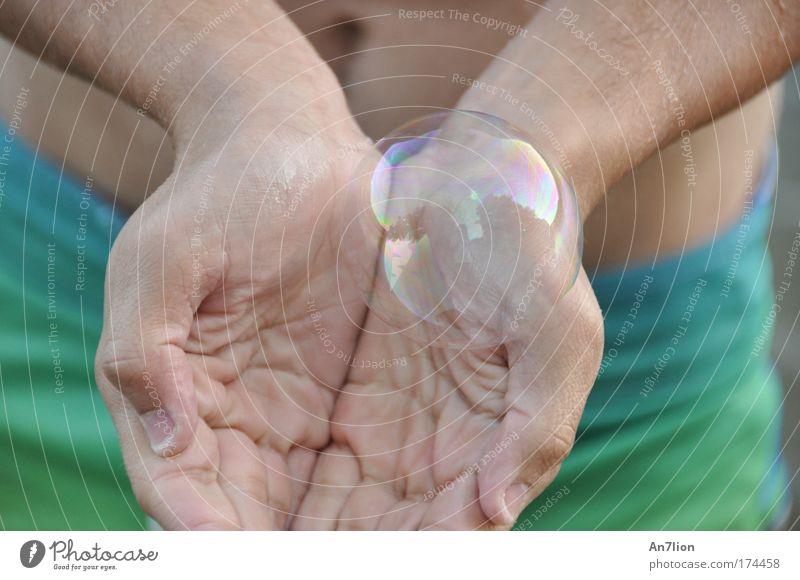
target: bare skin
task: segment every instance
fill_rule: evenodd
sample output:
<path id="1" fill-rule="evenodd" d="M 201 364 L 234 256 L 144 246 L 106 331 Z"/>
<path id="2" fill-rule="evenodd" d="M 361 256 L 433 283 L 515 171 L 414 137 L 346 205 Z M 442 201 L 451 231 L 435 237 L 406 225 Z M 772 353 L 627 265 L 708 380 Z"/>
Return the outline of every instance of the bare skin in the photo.
<path id="1" fill-rule="evenodd" d="M 313 70 L 319 64 L 307 48 L 262 70 L 262 75 L 244 75 L 248 95 L 261 94 L 288 81 L 293 98 L 260 112 L 228 141 L 231 117 L 238 118 L 253 102 L 233 101 L 220 117 L 202 117 L 210 107 L 205 90 L 185 109 L 179 105 L 193 78 L 172 98 L 158 99 L 154 115 L 177 138 L 177 167 L 130 221 L 111 254 L 106 326 L 97 362 L 98 382 L 117 424 L 135 491 L 148 513 L 169 528 L 509 528 L 523 507 L 551 481 L 571 445 L 602 349 L 602 321 L 586 275 L 582 271 L 574 288 L 553 310 L 553 318 L 530 331 L 521 348 L 508 344 L 500 351 L 475 351 L 452 358 L 430 348 L 401 369 L 373 368 L 375 359 L 409 357 L 416 347 L 403 337 L 378 335 L 382 324 L 371 315 L 354 327 L 342 313 L 356 290 L 346 283 L 332 303 L 330 290 L 318 298 L 324 321 L 352 366 L 320 356 L 303 289 L 331 286 L 332 240 L 339 234 L 323 208 L 345 185 L 356 154 L 315 180 L 299 212 L 280 232 L 281 209 L 299 185 L 286 177 L 264 211 L 265 176 L 273 175 L 286 147 L 341 122 L 323 148 L 305 159 L 301 173 L 313 172 L 311 159 L 328 159 L 338 148 L 363 142 L 362 129 L 373 136 L 417 112 L 404 107 L 362 115 L 376 106 L 417 104 L 451 106 L 462 97 L 463 87 L 447 80 L 405 84 L 405 92 L 379 86 L 385 81 L 354 83 L 419 63 L 419 56 L 445 76 L 458 69 L 474 77 L 495 72 L 484 68 L 507 43 L 502 34 L 476 34 L 474 29 L 442 29 L 373 19 L 360 24 L 345 38 L 311 32 L 359 14 L 356 3 L 341 2 L 328 20 L 324 11 L 316 12 L 317 23 L 292 15 L 327 59 L 336 51 L 362 50 L 373 42 L 476 44 L 468 59 L 456 48 L 454 60 L 427 58 L 436 48 L 415 48 L 417 58 L 379 57 L 394 50 L 376 50 L 333 63 L 362 128 L 352 123 L 340 103 L 310 107 L 267 148 L 256 145 L 294 105 L 313 95 L 337 95 L 336 82 L 291 83 L 296 62 Z M 202 178 L 208 174 L 216 185 L 211 214 L 217 222 L 204 233 L 200 296 L 195 298 L 185 245 Z M 688 235 L 619 236 L 613 253 L 596 249 L 607 236 L 589 226 L 587 263 L 617 264 L 635 243 L 644 256 L 678 248 Z M 106 69 L 101 82 L 141 106 L 154 75 L 137 76 L 123 88 L 114 69 Z M 147 440 L 157 426 L 147 408 L 148 381 L 152 380 L 171 416 L 159 441 Z M 677 230 L 707 240 L 713 222 L 691 216 Z M 608 184 L 585 179 L 585 209 L 597 208 Z M 720 183 L 716 205 L 727 212 L 713 226 L 730 221 L 738 209 Z M 75 36 L 67 34 L 54 41 L 62 65 L 74 47 Z M 503 12 L 510 3 L 491 8 L 509 22 L 528 22 L 528 10 Z M 673 202 L 647 198 L 647 215 L 667 215 Z M 50 27 L 35 20 L 27 43 L 37 47 Z M 91 77 L 98 68 L 90 53 L 77 58 L 79 72 Z M 240 28 L 276 13 L 241 18 L 228 43 L 241 39 Z M 471 469 L 511 436 L 513 443 L 479 470 Z M 273 39 L 267 36 L 243 52 L 247 56 L 263 54 Z M 602 162 L 614 166 L 614 181 L 621 176 L 618 146 Z M 639 152 L 652 153 L 652 140 L 634 135 Z M 191 77 L 192 61 L 203 70 L 209 61 L 197 57 L 179 71 Z M 135 207 L 145 192 L 134 186 L 127 205 Z M 81 173 L 80 158 L 67 150 L 63 155 Z M 580 148 L 583 172 L 590 171 L 590 160 Z M 627 217 L 631 233 L 640 216 L 638 211 Z M 238 83 L 226 77 L 210 91 Z M 158 134 L 140 140 L 151 151 Z M 77 27 L 83 22 L 76 11 L 70 22 Z M 322 240 L 309 239 L 309 231 L 322 232 Z M 108 39 L 96 35 L 95 42 L 105 47 Z M 13 21 L 24 22 L 24 10 Z"/>
<path id="2" fill-rule="evenodd" d="M 691 139 L 698 181 L 695 189 L 704 193 L 689 200 L 679 142 L 665 148 L 612 188 L 585 224 L 584 264 L 587 270 L 643 262 L 697 245 L 720 233 L 739 216 L 745 193 L 742 165 L 745 151 L 753 150 L 755 174 L 762 166 L 780 116 L 782 98 L 779 86 L 748 101 L 741 110 L 736 110 L 693 132 Z M 398 10 L 395 2 L 328 1 L 302 11 L 303 1 L 285 0 L 283 6 L 294 13 L 293 18 L 324 58 L 329 59 L 348 94 L 348 103 L 366 134 L 375 139 L 421 112 L 412 108 L 380 110 L 384 107 L 420 104 L 432 107 L 455 107 L 466 87 L 449 81 L 454 72 L 477 80 L 492 56 L 508 42 L 508 35 L 469 22 L 413 21 L 366 17 Z M 30 144 L 41 143 L 52 159 L 64 159 L 66 167 L 76 175 L 94 174 L 99 193 L 115 197 L 124 208 L 134 208 L 167 177 L 173 160 L 172 142 L 154 122 L 78 78 L 60 73 L 16 48 L 7 63 L 0 95 L 0 115 L 9 119 L 19 87 L 29 87 L 34 97 L 21 132 Z M 489 8 L 481 4 L 480 12 L 522 26 L 536 10 L 517 2 L 499 2 Z M 387 76 L 378 71 L 399 71 L 392 74 L 435 75 L 440 78 L 407 77 L 398 79 L 362 81 Z M 443 2 L 440 7 L 472 9 L 463 2 Z M 64 97 L 53 99 L 40 97 L 51 94 L 60 82 Z M 12 50 L 5 40 L 3 56 Z M 101 157 L 120 152 L 117 158 Z M 341 59 L 351 51 L 359 54 Z"/>

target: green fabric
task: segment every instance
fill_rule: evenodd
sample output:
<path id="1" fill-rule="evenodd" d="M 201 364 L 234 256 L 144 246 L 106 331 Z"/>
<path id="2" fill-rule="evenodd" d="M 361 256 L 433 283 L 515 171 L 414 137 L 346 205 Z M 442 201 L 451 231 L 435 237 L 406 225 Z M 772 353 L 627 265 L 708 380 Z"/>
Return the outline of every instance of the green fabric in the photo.
<path id="1" fill-rule="evenodd" d="M 779 456 L 781 387 L 769 359 L 773 304 L 781 305 L 779 295 L 772 286 L 772 272 L 765 242 L 772 212 L 773 165 L 737 224 L 710 244 L 659 262 L 595 276 L 592 283 L 605 317 L 605 350 L 601 368 L 580 423 L 574 450 L 549 488 L 523 512 L 514 529 L 714 529 L 767 529 L 788 509 L 787 477 Z"/>
<path id="2" fill-rule="evenodd" d="M 121 226 L 121 220 L 113 219 L 107 204 L 91 195 L 90 187 L 77 183 L 34 155 L 9 133 L 0 131 L 0 337 L 0 466 L 0 527 L 7 529 L 89 530 L 94 529 L 142 529 L 145 520 L 130 490 L 113 425 L 94 384 L 93 371 L 94 354 L 101 330 L 103 281 L 110 241 Z"/>
<path id="3" fill-rule="evenodd" d="M 754 210 L 745 212 L 747 229 L 737 225 L 713 244 L 648 267 L 595 276 L 592 282 L 606 317 L 606 356 L 580 425 L 577 442 L 555 482 L 522 514 L 516 529 L 755 529 L 767 527 L 782 511 L 787 478 L 779 460 L 780 387 L 769 363 L 769 312 L 775 296 L 764 241 L 771 211 L 763 192 L 772 186 L 766 181 Z M 125 474 L 115 431 L 95 387 L 91 366 L 102 323 L 102 285 L 109 247 L 123 223 L 103 200 L 83 193 L 89 188 L 68 178 L 20 144 L 0 133 L 0 390 L 0 526 L 5 529 L 141 529 L 145 524 Z M 682 322 L 698 282 L 702 280 L 690 321 Z M 656 364 L 669 351 L 669 362 Z M 86 277 L 81 288 L 79 272 Z"/>

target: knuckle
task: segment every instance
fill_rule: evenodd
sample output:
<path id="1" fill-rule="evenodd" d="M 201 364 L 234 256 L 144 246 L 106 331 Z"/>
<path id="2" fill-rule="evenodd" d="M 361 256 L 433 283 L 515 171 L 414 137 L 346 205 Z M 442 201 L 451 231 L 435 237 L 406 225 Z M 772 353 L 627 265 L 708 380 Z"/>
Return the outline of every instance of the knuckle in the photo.
<path id="1" fill-rule="evenodd" d="M 577 324 L 577 330 L 581 338 L 581 342 L 585 347 L 583 358 L 587 364 L 594 367 L 599 366 L 604 347 L 604 320 L 598 304 L 592 295 L 586 304 L 581 308 L 581 312 Z"/>
<path id="2" fill-rule="evenodd" d="M 160 506 L 163 505 L 163 500 L 159 500 L 154 492 L 154 488 L 152 482 L 139 480 L 135 480 L 131 479 L 131 488 L 137 502 L 144 512 L 153 517 L 157 514 Z"/>
<path id="3" fill-rule="evenodd" d="M 549 468 L 559 465 L 564 461 L 571 451 L 574 445 L 575 431 L 573 428 L 565 424 L 561 424 L 550 433 L 544 445 L 543 454 L 544 464 Z"/>
<path id="4" fill-rule="evenodd" d="M 136 350 L 130 346 L 126 340 L 104 340 L 99 347 L 95 362 L 95 375 L 98 379 L 98 386 L 105 391 L 120 389 L 124 390 L 127 385 L 139 383 L 146 372 L 143 359 Z"/>

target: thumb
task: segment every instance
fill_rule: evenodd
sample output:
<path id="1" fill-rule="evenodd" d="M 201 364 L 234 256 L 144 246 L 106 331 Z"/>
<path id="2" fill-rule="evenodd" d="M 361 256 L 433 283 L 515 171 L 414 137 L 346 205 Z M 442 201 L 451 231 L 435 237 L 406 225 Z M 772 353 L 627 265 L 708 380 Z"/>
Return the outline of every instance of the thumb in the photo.
<path id="1" fill-rule="evenodd" d="M 535 426 L 536 418 L 513 408 L 506 415 L 500 429 L 488 446 L 484 455 L 486 466 L 478 472 L 478 483 L 481 509 L 491 522 L 505 528 L 510 528 L 530 501 L 543 492 L 556 476 L 561 463 L 566 457 L 572 446 L 574 433 L 567 425 L 551 433 L 547 433 Z"/>
<path id="2" fill-rule="evenodd" d="M 530 321 L 528 331 L 529 340 L 508 344 L 509 370 L 506 397 L 506 412 L 486 451 L 486 466 L 477 474 L 481 507 L 488 518 L 495 524 L 506 527 L 512 526 L 526 505 L 545 490 L 557 474 L 561 464 L 572 449 L 581 414 L 597 373 L 603 346 L 602 316 L 585 273 L 581 270 L 575 285 L 562 300 L 553 306 L 544 320 Z"/>
<path id="3" fill-rule="evenodd" d="M 143 429 L 153 452 L 160 456 L 173 456 L 183 451 L 190 443 L 197 418 L 197 410 L 192 372 L 185 349 L 195 312 L 215 280 L 202 268 L 193 268 L 193 257 L 188 236 L 182 236 L 179 229 L 165 227 L 167 222 L 155 215 L 144 218 L 144 205 L 125 226 L 112 250 L 107 272 L 103 331 L 98 349 L 95 366 L 98 385 L 123 441 L 131 439 L 130 429 Z M 124 411 L 126 407 L 135 409 L 140 425 L 131 425 Z M 125 406 L 123 396 L 131 404 Z"/>

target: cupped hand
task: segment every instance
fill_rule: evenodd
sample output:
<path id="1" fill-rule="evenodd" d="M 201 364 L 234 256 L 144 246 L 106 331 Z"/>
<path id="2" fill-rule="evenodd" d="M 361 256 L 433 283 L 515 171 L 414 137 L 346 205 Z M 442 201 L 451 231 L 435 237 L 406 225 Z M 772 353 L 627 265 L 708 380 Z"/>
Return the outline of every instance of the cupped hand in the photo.
<path id="1" fill-rule="evenodd" d="M 332 442 L 318 458 L 310 486 L 292 526 L 298 529 L 509 529 L 524 507 L 551 482 L 572 445 L 583 406 L 596 373 L 602 338 L 596 301 L 583 272 L 574 287 L 554 309 L 551 318 L 531 333 L 530 342 L 505 348 L 458 352 L 430 347 L 420 352 L 416 343 L 404 340 L 371 314 L 365 330 L 376 334 L 362 336 L 348 381 L 337 400 L 332 418 Z"/>
<path id="2" fill-rule="evenodd" d="M 333 76 L 323 71 L 317 74 L 316 99 L 294 99 L 292 91 L 310 95 L 309 87 L 288 85 L 280 99 L 287 106 L 257 105 L 237 124 L 226 126 L 224 119 L 198 122 L 196 133 L 181 136 L 175 173 L 132 216 L 114 245 L 108 266 L 105 323 L 96 361 L 97 382 L 117 427 L 134 492 L 145 511 L 168 529 L 279 529 L 287 526 L 310 478 L 317 451 L 329 443 L 329 417 L 355 347 L 364 304 L 345 283 L 337 290 L 337 278 L 329 266 L 336 257 L 330 234 L 330 201 L 341 192 L 369 143 L 352 120 Z M 324 314 L 325 329 L 314 322 Z"/>
<path id="3" fill-rule="evenodd" d="M 109 264 L 105 325 L 96 363 L 98 383 L 117 426 L 133 488 L 144 510 L 170 529 L 447 528 L 506 528 L 555 475 L 569 448 L 602 351 L 602 326 L 596 301 L 583 271 L 570 291 L 540 316 L 518 322 L 513 336 L 492 348 L 421 346 L 418 338 L 396 330 L 364 306 L 365 276 L 381 261 L 374 243 L 345 249 L 369 267 L 360 273 L 341 266 L 344 230 L 353 224 L 342 218 L 364 203 L 354 197 L 349 182 L 364 156 L 375 154 L 346 111 L 339 91 L 330 89 L 335 105 L 315 104 L 289 112 L 255 113 L 236 127 L 205 126 L 183 145 L 175 172 L 129 221 L 115 244 Z M 504 305 L 520 299 L 522 276 L 486 261 L 494 270 L 489 278 L 511 288 Z M 492 303 L 479 298 L 469 303 L 469 325 L 481 321 Z M 529 224 L 521 241 L 536 253 L 535 224 Z M 509 318 L 488 310 L 484 318 L 491 325 Z M 434 236 L 447 231 L 427 224 Z"/>
<path id="4" fill-rule="evenodd" d="M 438 179 L 434 188 L 428 168 L 441 169 L 443 156 L 436 154 L 437 164 L 427 164 L 418 156 L 408 159 L 410 189 L 396 184 L 397 204 L 390 208 L 374 207 L 375 199 L 350 199 L 352 216 L 392 213 L 396 223 L 387 230 L 366 227 L 365 242 L 350 248 L 350 263 L 364 262 L 374 274 L 370 306 L 346 380 L 332 410 L 330 443 L 318 456 L 309 487 L 290 526 L 295 529 L 509 529 L 524 508 L 552 481 L 572 445 L 584 404 L 597 373 L 603 343 L 602 316 L 584 269 L 565 293 L 564 280 L 571 282 L 574 263 L 567 254 L 548 261 L 554 268 L 541 276 L 535 264 L 543 263 L 550 234 L 539 218 L 520 216 L 519 210 L 489 197 L 481 208 L 489 219 L 480 222 L 494 234 L 471 242 L 463 240 L 464 228 L 451 226 L 464 207 L 456 190 Z M 386 259 L 397 263 L 383 267 L 382 236 L 418 241 L 409 255 L 394 248 Z M 426 305 L 431 316 L 416 320 L 405 308 Z M 472 163 L 471 180 L 480 173 Z M 489 238 L 494 251 L 485 253 Z M 486 337 L 498 340 L 481 346 Z M 444 163 L 457 168 L 464 163 Z"/>

